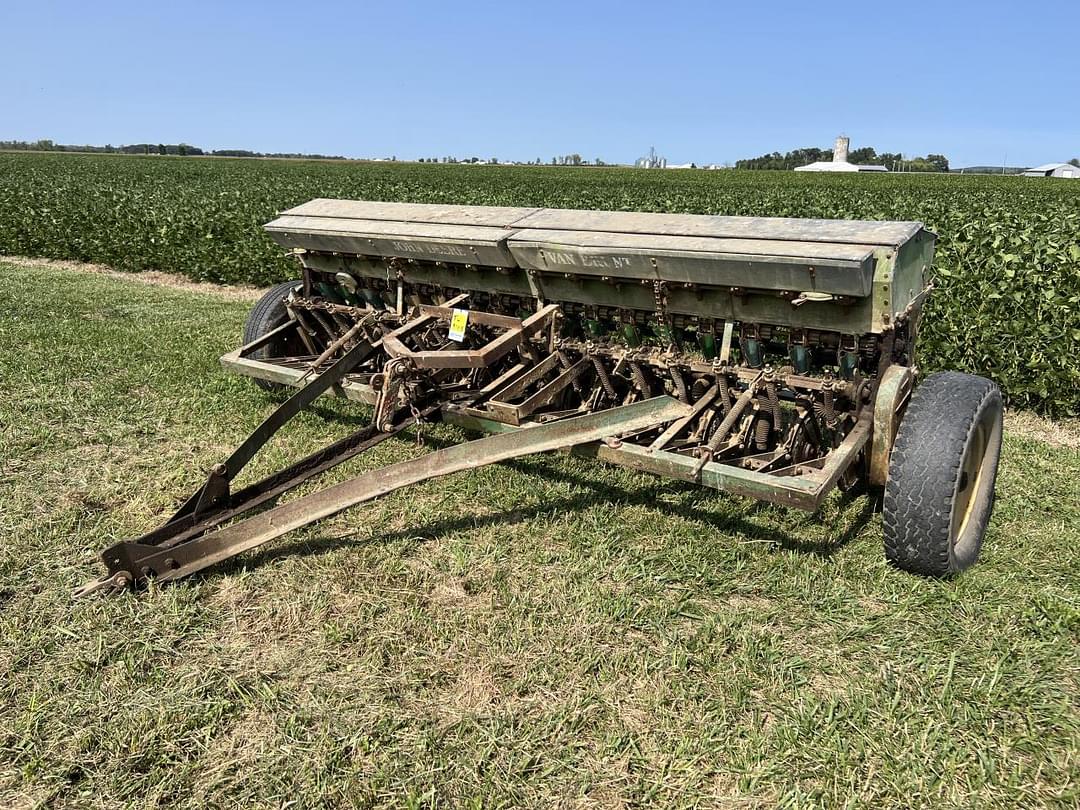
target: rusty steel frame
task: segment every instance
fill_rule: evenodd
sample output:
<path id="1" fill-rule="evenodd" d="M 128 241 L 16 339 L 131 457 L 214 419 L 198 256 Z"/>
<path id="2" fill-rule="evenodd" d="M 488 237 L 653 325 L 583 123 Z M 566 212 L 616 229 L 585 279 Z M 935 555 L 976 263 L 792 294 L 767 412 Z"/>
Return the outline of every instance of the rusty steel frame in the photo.
<path id="1" fill-rule="evenodd" d="M 892 365 L 883 372 L 879 380 L 874 405 L 872 438 L 868 454 L 868 478 L 870 485 L 883 487 L 887 480 L 890 454 L 895 436 L 914 385 L 915 375 L 911 368 L 897 365 Z"/>
<path id="2" fill-rule="evenodd" d="M 426 480 L 527 455 L 592 443 L 665 423 L 685 415 L 690 407 L 670 397 L 662 396 L 627 405 L 503 434 L 498 434 L 441 449 L 417 458 L 380 468 L 217 529 L 222 522 L 254 508 L 251 500 L 217 514 L 213 519 L 197 523 L 194 513 L 181 514 L 162 528 L 134 541 L 124 541 L 109 548 L 101 556 L 109 573 L 75 591 L 76 598 L 104 589 L 121 589 L 152 580 L 164 582 L 187 576 L 294 530 L 364 502 Z M 372 427 L 359 448 L 364 450 L 401 429 L 401 425 L 387 433 L 374 433 Z M 273 494 L 259 493 L 257 506 L 281 492 L 275 488 Z M 170 533 L 169 526 L 174 524 L 178 530 Z"/>
<path id="3" fill-rule="evenodd" d="M 416 368 L 440 369 L 445 368 L 483 368 L 491 365 L 538 332 L 550 326 L 559 308 L 555 305 L 548 305 L 526 319 L 522 320 L 480 312 L 470 312 L 470 319 L 477 323 L 505 328 L 504 332 L 480 349 L 464 350 L 459 349 L 418 351 L 411 349 L 402 340 L 430 320 L 449 320 L 453 308 L 427 306 L 421 307 L 422 317 L 411 321 L 382 338 L 382 346 L 390 357 L 407 360 Z"/>
<path id="4" fill-rule="evenodd" d="M 711 461 L 701 464 L 700 460 L 654 448 L 643 447 L 624 441 L 620 446 L 585 449 L 579 451 L 608 463 L 692 482 L 718 490 L 752 497 L 812 512 L 817 510 L 838 479 L 856 459 L 867 443 L 873 431 L 870 409 L 864 409 L 865 413 L 848 434 L 848 438 L 828 456 L 827 468 L 824 472 L 807 464 L 798 466 L 797 474 L 778 475 L 758 472 Z M 478 408 L 448 404 L 442 411 L 442 420 L 476 432 L 497 433 L 523 429 L 507 418 L 498 419 Z M 375 392 L 366 384 L 347 381 L 338 387 L 339 393 L 349 399 L 369 404 L 375 401 Z M 226 368 L 242 374 L 246 369 L 255 377 L 260 372 L 259 361 L 245 360 L 232 351 L 221 359 Z M 286 384 L 296 384 L 303 376 L 299 370 L 275 366 L 279 373 L 275 379 Z M 690 406 L 686 414 L 662 434 L 666 442 L 671 440 L 667 435 L 678 425 L 682 430 L 695 406 Z M 709 391 L 703 398 L 717 395 Z"/>
<path id="5" fill-rule="evenodd" d="M 192 495 L 176 513 L 170 522 L 189 514 L 196 518 L 201 514 L 228 501 L 230 483 L 265 444 L 291 419 L 334 385 L 340 382 L 344 375 L 369 356 L 375 350 L 370 342 L 360 339 L 324 372 L 317 375 L 270 414 L 226 460 L 212 468 L 204 485 Z M 321 358 L 314 361 L 312 367 L 317 368 Z"/>
<path id="6" fill-rule="evenodd" d="M 856 422 L 843 441 L 817 466 L 812 462 L 794 465 L 782 474 L 764 473 L 718 462 L 707 462 L 702 466 L 698 459 L 625 441 L 578 446 L 573 454 L 591 457 L 610 464 L 697 484 L 728 493 L 746 496 L 811 512 L 816 511 L 844 472 L 855 462 L 869 439 L 872 427 L 871 416 L 867 411 Z M 525 429 L 477 416 L 462 407 L 448 406 L 443 411 L 443 420 L 469 430 L 489 432 L 510 432 Z M 692 406 L 688 406 L 683 418 L 690 414 Z"/>

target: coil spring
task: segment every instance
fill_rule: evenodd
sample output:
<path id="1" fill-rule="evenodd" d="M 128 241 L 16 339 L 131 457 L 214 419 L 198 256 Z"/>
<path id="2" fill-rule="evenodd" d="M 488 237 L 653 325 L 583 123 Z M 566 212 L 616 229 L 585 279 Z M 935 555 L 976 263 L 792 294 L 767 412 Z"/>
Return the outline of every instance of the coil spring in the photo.
<path id="1" fill-rule="evenodd" d="M 640 363 L 631 361 L 630 366 L 631 374 L 635 386 L 642 395 L 647 398 L 651 395 L 651 388 L 648 382 L 643 369 Z"/>
<path id="2" fill-rule="evenodd" d="M 716 452 L 722 442 L 726 439 L 732 428 L 742 412 L 742 408 L 736 408 L 732 407 L 724 417 L 720 424 L 710 437 L 706 445 L 710 455 Z"/>
<path id="3" fill-rule="evenodd" d="M 601 360 L 594 355 L 591 359 L 601 385 L 608 397 L 614 400 L 618 396 L 608 373 Z"/>
<path id="4" fill-rule="evenodd" d="M 779 433 L 781 428 L 781 417 L 777 387 L 775 381 L 771 380 L 766 382 L 766 394 L 772 416 L 772 426 L 773 430 Z"/>
<path id="5" fill-rule="evenodd" d="M 568 369 L 572 366 L 572 362 L 567 354 L 561 348 L 557 352 L 558 361 L 563 370 Z M 583 390 L 580 382 L 576 374 L 571 380 L 571 384 L 576 394 L 580 397 L 584 396 Z"/>
<path id="6" fill-rule="evenodd" d="M 719 388 L 719 396 L 722 409 L 725 416 L 729 413 L 732 407 L 731 402 L 729 382 L 726 373 L 721 373 L 717 375 L 717 381 Z"/>
<path id="7" fill-rule="evenodd" d="M 767 450 L 769 439 L 771 432 L 771 425 L 769 419 L 764 417 L 760 417 L 756 420 L 754 428 L 756 449 L 760 451 Z"/>
<path id="8" fill-rule="evenodd" d="M 690 404 L 691 400 L 686 384 L 681 372 L 675 368 L 670 368 L 671 377 L 676 390 L 677 397 L 682 403 Z"/>

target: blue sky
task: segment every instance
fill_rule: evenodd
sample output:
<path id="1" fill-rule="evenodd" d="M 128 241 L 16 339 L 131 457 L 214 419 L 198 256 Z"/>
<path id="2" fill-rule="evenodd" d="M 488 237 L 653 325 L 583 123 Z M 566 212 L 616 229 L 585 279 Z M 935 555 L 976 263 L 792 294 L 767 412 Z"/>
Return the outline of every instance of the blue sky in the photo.
<path id="1" fill-rule="evenodd" d="M 449 155 L 528 160 L 573 152 L 628 163 L 654 145 L 673 162 L 721 162 L 804 146 L 828 146 L 841 131 L 859 145 L 908 154 L 943 153 L 957 166 L 983 163 L 1029 165 L 1080 156 L 1080 1 L 891 3 L 725 2 L 393 2 L 62 2 L 1 0 L 0 16 L 0 139 L 48 139 L 68 143 L 186 142 L 205 147 L 410 158 Z"/>

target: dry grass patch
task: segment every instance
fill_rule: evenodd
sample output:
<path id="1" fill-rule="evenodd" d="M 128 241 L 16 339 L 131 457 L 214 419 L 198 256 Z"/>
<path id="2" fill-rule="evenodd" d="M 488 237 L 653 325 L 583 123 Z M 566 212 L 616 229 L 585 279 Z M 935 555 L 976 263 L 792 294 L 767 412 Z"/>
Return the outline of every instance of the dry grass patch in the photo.
<path id="1" fill-rule="evenodd" d="M 1034 441 L 1039 441 L 1054 447 L 1074 449 L 1080 449 L 1080 419 L 1053 420 L 1027 411 L 1009 411 L 1004 418 L 1007 430 L 1015 436 Z"/>
<path id="2" fill-rule="evenodd" d="M 105 265 L 71 260 L 35 258 L 16 256 L 0 256 L 0 262 L 22 268 L 46 267 L 50 269 L 76 273 L 101 275 L 126 282 L 132 282 L 209 295 L 233 301 L 256 301 L 265 292 L 265 288 L 241 284 L 235 285 L 193 281 L 185 276 L 156 270 L 146 270 L 138 272 L 119 271 Z M 103 319 L 101 313 L 85 313 L 83 317 Z"/>

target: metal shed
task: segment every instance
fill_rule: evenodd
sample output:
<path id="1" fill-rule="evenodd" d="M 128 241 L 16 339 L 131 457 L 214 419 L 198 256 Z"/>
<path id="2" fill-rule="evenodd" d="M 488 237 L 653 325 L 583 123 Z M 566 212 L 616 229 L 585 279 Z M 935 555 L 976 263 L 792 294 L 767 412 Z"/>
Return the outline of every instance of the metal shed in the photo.
<path id="1" fill-rule="evenodd" d="M 1050 163 L 1025 170 L 1021 175 L 1027 177 L 1052 177 L 1080 179 L 1080 167 L 1067 163 Z"/>

